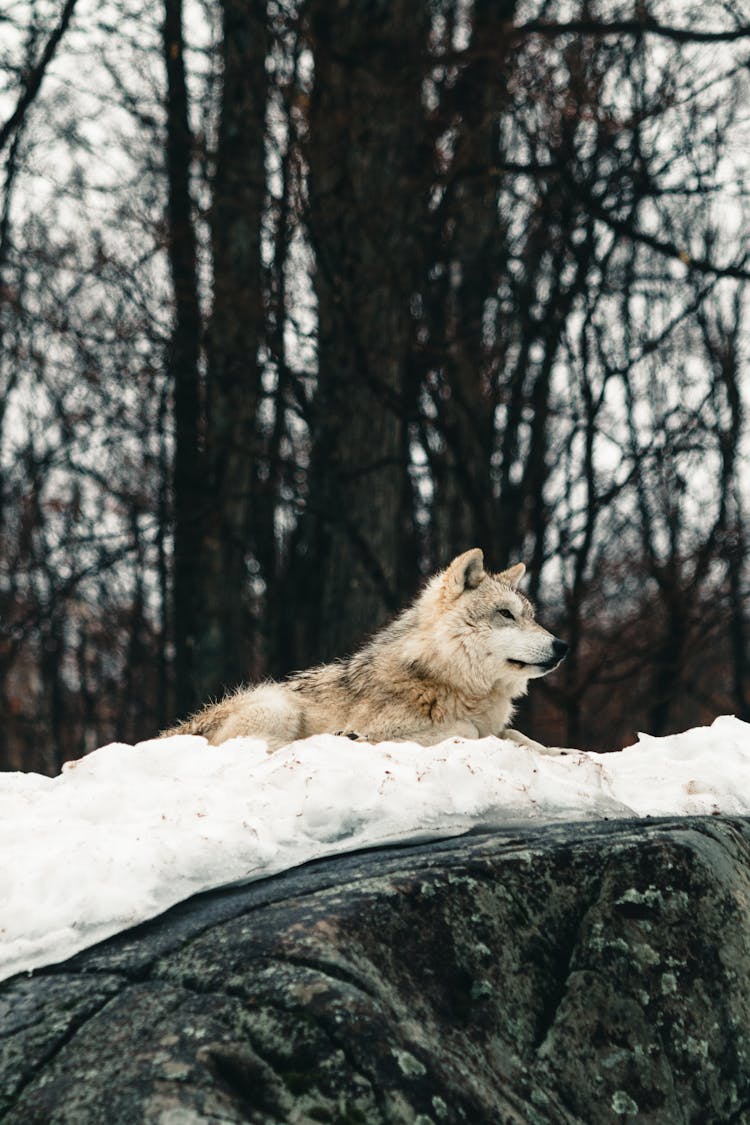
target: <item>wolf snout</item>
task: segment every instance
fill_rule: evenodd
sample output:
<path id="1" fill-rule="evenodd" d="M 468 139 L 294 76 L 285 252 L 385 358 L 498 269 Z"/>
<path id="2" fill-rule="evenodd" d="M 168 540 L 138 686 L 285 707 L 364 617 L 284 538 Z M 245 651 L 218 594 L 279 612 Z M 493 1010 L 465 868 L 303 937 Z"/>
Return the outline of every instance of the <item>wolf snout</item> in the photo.
<path id="1" fill-rule="evenodd" d="M 551 656 L 540 665 L 548 672 L 558 667 L 567 654 L 570 646 L 564 641 L 557 638 L 552 638 L 550 646 L 551 648 Z"/>

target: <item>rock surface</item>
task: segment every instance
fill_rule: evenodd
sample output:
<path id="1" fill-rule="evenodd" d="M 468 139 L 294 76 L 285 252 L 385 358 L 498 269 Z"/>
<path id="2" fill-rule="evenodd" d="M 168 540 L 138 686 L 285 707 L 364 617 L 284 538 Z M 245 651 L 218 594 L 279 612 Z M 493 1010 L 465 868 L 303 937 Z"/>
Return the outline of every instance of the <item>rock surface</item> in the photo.
<path id="1" fill-rule="evenodd" d="M 651 1122 L 657 1125 L 750 1122 L 750 823 L 744 820 L 692 818 L 676 820 L 530 826 L 423 845 L 355 854 L 319 862 L 264 882 L 202 896 L 62 964 L 0 985 L 0 1120 L 11 1125 L 191 1125 L 234 1122 L 351 1125 L 468 1123 L 472 1125 Z"/>

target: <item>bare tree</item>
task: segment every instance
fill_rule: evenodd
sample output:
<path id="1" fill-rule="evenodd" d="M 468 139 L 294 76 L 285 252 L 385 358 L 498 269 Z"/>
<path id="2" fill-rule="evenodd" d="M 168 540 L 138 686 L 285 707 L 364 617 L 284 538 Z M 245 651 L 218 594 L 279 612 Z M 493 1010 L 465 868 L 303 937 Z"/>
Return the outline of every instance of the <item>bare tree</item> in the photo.
<path id="1" fill-rule="evenodd" d="M 314 282 L 318 305 L 317 386 L 310 412 L 310 461 L 308 495 L 293 545 L 288 627 L 293 630 L 296 659 L 303 663 L 348 651 L 398 607 L 402 594 L 415 580 L 407 422 L 414 396 L 411 384 L 412 294 L 416 292 L 422 259 L 430 161 L 420 99 L 428 21 L 427 5 L 377 3 L 339 11 L 313 1 L 307 8 L 316 75 L 311 101 L 306 149 L 309 204 L 306 219 L 315 258 Z"/>

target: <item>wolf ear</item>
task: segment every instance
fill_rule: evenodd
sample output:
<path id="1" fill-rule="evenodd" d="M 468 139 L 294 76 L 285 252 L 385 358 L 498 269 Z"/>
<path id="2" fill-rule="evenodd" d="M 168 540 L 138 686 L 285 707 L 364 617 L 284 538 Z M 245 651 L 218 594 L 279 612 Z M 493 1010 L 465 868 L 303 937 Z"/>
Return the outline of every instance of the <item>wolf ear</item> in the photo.
<path id="1" fill-rule="evenodd" d="M 526 569 L 524 563 L 519 563 L 497 575 L 501 580 L 514 589 L 517 587 L 524 575 Z"/>
<path id="2" fill-rule="evenodd" d="M 483 564 L 483 553 L 481 549 L 475 548 L 462 554 L 453 560 L 444 573 L 443 580 L 443 586 L 447 593 L 452 596 L 457 597 L 466 590 L 476 588 L 485 576 Z"/>

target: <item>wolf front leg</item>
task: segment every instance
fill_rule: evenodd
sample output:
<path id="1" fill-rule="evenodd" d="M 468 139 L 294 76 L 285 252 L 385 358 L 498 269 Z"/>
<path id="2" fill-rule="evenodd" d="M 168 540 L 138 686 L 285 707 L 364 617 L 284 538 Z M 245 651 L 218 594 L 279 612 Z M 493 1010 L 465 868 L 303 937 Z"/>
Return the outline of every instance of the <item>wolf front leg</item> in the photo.
<path id="1" fill-rule="evenodd" d="M 419 728 L 397 727 L 377 728 L 361 735 L 353 731 L 342 731 L 337 733 L 357 741 L 363 741 L 373 744 L 384 742 L 412 742 L 426 747 L 436 745 L 451 738 L 475 739 L 479 737 L 479 730 L 471 721 L 457 720 L 449 723 L 437 724 Z"/>
<path id="2" fill-rule="evenodd" d="M 566 756 L 569 752 L 568 750 L 556 747 L 547 747 L 540 743 L 526 736 L 522 733 L 512 728 L 506 728 L 499 736 L 500 738 L 510 740 L 529 749 L 550 756 Z"/>
<path id="3" fill-rule="evenodd" d="M 452 738 L 459 738 L 473 740 L 480 737 L 480 731 L 472 721 L 459 719 L 452 722 L 437 724 L 424 728 L 420 728 L 393 736 L 395 741 L 411 741 L 423 746 L 433 746 Z"/>

